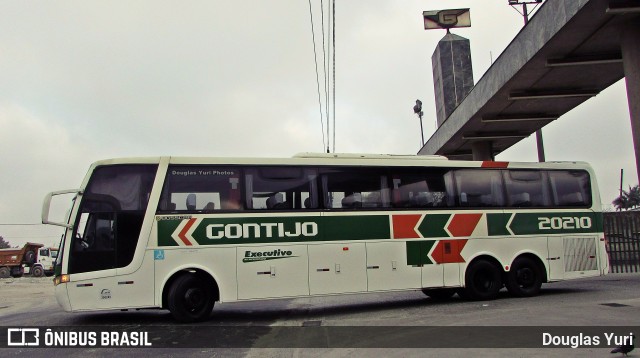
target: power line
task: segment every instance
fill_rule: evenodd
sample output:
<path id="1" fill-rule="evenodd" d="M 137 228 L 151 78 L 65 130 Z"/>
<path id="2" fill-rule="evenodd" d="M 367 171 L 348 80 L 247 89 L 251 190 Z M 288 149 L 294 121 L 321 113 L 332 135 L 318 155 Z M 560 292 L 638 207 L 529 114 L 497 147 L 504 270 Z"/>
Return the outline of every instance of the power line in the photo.
<path id="1" fill-rule="evenodd" d="M 329 153 L 330 137 L 329 112 L 330 103 L 329 102 L 329 79 L 328 70 L 329 56 L 326 51 L 327 47 L 325 43 L 325 37 L 324 14 L 324 4 L 323 0 L 320 1 L 321 15 L 322 44 L 323 46 L 323 71 L 324 75 L 325 97 L 325 112 L 327 119 L 327 138 L 328 140 L 326 150 Z M 330 26 L 329 29 L 330 32 Z"/>
<path id="2" fill-rule="evenodd" d="M 9 236 L 5 239 L 36 239 L 55 238 L 60 238 L 61 235 L 49 235 L 47 236 Z"/>
<path id="3" fill-rule="evenodd" d="M 336 103 L 335 99 L 336 95 L 335 87 L 336 83 L 335 79 L 336 77 L 335 64 L 336 60 L 335 53 L 335 33 L 336 35 L 335 28 L 335 0 L 332 0 L 332 23 L 333 27 L 332 36 L 333 34 L 332 40 L 332 44 L 333 52 L 332 50 L 333 60 L 333 67 L 332 71 L 333 79 L 333 124 L 332 129 L 333 127 L 333 152 L 335 153 L 336 149 L 335 148 L 335 143 L 336 125 L 335 123 L 336 119 L 335 115 Z"/>
<path id="4" fill-rule="evenodd" d="M 0 226 L 43 226 L 47 224 L 37 223 L 0 223 Z"/>
<path id="5" fill-rule="evenodd" d="M 314 57 L 316 76 L 317 88 L 319 108 L 320 118 L 321 124 L 321 128 L 323 147 L 324 149 L 326 143 L 324 133 L 324 124 L 322 111 L 322 107 L 320 91 L 319 80 L 318 68 L 317 59 L 317 55 L 315 37 L 313 17 L 312 10 L 311 0 L 309 0 L 309 4 L 310 16 L 311 24 L 312 38 L 314 53 Z"/>

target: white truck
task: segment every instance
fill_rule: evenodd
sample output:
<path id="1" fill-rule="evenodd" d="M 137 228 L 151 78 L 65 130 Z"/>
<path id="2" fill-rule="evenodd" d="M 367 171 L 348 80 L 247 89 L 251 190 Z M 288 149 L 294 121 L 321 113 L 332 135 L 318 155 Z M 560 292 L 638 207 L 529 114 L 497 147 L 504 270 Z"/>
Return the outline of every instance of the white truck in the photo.
<path id="1" fill-rule="evenodd" d="M 43 247 L 38 250 L 37 261 L 29 268 L 25 268 L 25 272 L 30 274 L 34 277 L 51 276 L 54 272 L 54 264 L 57 257 L 58 252 L 58 248 L 47 247 Z"/>

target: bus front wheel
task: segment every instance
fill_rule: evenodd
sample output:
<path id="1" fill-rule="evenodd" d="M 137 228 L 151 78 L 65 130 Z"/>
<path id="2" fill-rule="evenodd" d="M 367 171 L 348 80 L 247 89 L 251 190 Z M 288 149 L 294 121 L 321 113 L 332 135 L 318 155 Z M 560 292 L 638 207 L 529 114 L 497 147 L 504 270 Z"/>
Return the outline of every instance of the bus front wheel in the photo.
<path id="1" fill-rule="evenodd" d="M 533 260 L 527 257 L 520 257 L 515 260 L 512 265 L 510 270 L 507 275 L 506 286 L 510 294 L 517 297 L 529 297 L 537 295 L 539 292 L 542 284 L 543 276 L 540 266 Z"/>
<path id="2" fill-rule="evenodd" d="M 490 300 L 496 298 L 500 289 L 502 288 L 502 272 L 498 266 L 486 260 L 481 259 L 472 263 L 467 269 L 465 277 L 465 287 L 463 296 L 473 300 Z"/>
<path id="3" fill-rule="evenodd" d="M 207 285 L 206 281 L 201 279 L 196 274 L 184 274 L 176 279 L 172 284 L 169 291 L 167 305 L 174 318 L 179 322 L 188 323 L 196 322 L 205 320 L 209 317 L 214 305 L 215 298 L 213 289 Z"/>

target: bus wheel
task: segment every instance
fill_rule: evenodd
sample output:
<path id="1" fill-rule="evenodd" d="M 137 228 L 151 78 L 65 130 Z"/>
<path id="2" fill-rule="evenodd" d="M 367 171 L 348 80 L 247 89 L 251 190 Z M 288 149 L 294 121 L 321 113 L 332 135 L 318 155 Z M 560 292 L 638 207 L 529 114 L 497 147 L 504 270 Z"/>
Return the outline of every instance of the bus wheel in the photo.
<path id="1" fill-rule="evenodd" d="M 502 287 L 501 271 L 499 267 L 488 261 L 484 260 L 477 260 L 467 269 L 465 277 L 465 288 L 464 295 L 473 300 L 486 300 L 495 299 L 497 296 L 499 291 Z"/>
<path id="2" fill-rule="evenodd" d="M 517 297 L 529 297 L 537 295 L 539 293 L 542 283 L 542 273 L 539 265 L 533 260 L 527 257 L 520 257 L 515 260 L 512 265 L 510 270 L 507 275 L 506 287 L 511 294 Z"/>
<path id="3" fill-rule="evenodd" d="M 456 292 L 456 289 L 450 288 L 440 288 L 436 289 L 422 289 L 422 292 L 429 297 L 434 300 L 447 300 L 451 298 Z"/>
<path id="4" fill-rule="evenodd" d="M 37 266 L 31 269 L 31 275 L 34 277 L 41 277 L 44 275 L 44 271 L 41 267 Z"/>
<path id="5" fill-rule="evenodd" d="M 186 274 L 177 278 L 172 284 L 168 294 L 168 300 L 167 305 L 174 318 L 178 321 L 188 323 L 202 321 L 208 318 L 214 306 L 214 293 L 212 288 L 207 286 L 206 282 L 193 274 Z"/>

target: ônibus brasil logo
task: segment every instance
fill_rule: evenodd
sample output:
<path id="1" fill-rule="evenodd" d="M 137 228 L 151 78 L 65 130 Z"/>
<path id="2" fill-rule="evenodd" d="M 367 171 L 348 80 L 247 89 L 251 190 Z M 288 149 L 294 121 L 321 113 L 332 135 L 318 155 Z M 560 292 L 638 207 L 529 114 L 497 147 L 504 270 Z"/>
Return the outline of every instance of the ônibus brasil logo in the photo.
<path id="1" fill-rule="evenodd" d="M 260 252 L 250 251 L 249 250 L 245 251 L 245 256 L 242 261 L 245 263 L 252 262 L 270 260 L 285 258 L 297 257 L 292 255 L 292 251 L 291 251 L 277 249 L 272 251 L 264 251 Z"/>

